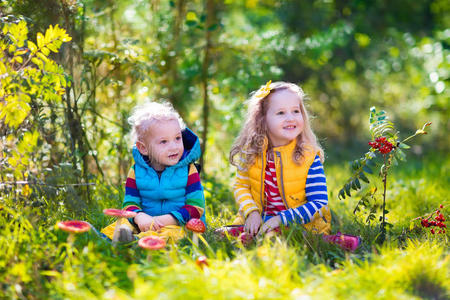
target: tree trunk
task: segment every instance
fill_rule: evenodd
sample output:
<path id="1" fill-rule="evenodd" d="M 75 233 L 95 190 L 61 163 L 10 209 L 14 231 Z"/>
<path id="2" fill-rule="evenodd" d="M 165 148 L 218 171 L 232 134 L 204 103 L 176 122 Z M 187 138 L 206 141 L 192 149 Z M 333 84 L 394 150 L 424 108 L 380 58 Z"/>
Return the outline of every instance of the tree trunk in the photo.
<path id="1" fill-rule="evenodd" d="M 200 163 L 202 166 L 203 173 L 206 174 L 206 170 L 204 162 L 204 159 L 207 149 L 208 130 L 209 124 L 210 104 L 208 90 L 209 68 L 211 60 L 211 55 L 213 44 L 212 40 L 214 31 L 212 27 L 217 21 L 216 10 L 216 4 L 214 0 L 206 0 L 205 7 L 206 14 L 205 27 L 205 39 L 206 43 L 204 49 L 204 53 L 202 65 L 201 82 L 203 95 L 202 124 L 203 130 L 201 135 L 202 141 L 201 149 L 202 155 L 200 159 Z"/>

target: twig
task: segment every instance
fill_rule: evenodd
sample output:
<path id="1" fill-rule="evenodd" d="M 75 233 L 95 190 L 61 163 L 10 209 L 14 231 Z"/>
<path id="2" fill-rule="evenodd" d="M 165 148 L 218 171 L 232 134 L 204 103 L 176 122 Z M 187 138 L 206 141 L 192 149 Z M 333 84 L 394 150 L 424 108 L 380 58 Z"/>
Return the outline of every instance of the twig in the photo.
<path id="1" fill-rule="evenodd" d="M 6 185 L 10 186 L 21 185 L 38 185 L 54 187 L 77 186 L 90 186 L 97 185 L 94 183 L 85 183 L 65 184 L 61 184 L 55 185 L 44 183 L 35 182 L 23 181 L 13 181 L 11 182 L 0 182 L 0 186 L 4 186 Z"/>

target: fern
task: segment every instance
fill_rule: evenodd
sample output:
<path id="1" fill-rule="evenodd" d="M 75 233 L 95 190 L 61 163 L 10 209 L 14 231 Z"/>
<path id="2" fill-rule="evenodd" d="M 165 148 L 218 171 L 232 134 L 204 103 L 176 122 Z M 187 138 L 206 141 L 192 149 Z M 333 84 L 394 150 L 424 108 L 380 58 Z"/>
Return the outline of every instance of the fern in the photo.
<path id="1" fill-rule="evenodd" d="M 370 115 L 369 119 L 370 127 L 369 129 L 372 137 L 372 139 L 374 139 L 380 136 L 384 136 L 388 135 L 388 136 L 392 137 L 396 134 L 395 130 L 394 125 L 389 119 L 384 110 L 377 112 L 375 107 L 371 107 L 370 110 Z"/>

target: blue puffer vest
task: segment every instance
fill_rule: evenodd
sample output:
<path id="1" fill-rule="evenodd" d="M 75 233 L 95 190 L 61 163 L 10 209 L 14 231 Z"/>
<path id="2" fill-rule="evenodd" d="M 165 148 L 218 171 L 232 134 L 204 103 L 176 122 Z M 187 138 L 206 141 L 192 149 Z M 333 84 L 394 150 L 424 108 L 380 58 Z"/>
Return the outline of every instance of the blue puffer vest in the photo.
<path id="1" fill-rule="evenodd" d="M 135 162 L 135 176 L 137 188 L 141 197 L 141 207 L 144 212 L 152 216 L 156 216 L 168 214 L 179 209 L 185 205 L 186 199 L 185 195 L 189 169 L 189 165 L 197 160 L 201 154 L 200 143 L 198 137 L 189 129 L 182 130 L 182 136 L 184 148 L 184 152 L 179 162 L 173 166 L 166 167 L 159 178 L 157 173 L 152 167 L 148 165 L 144 157 L 134 145 L 133 150 L 133 155 Z M 205 221 L 204 213 L 201 219 Z"/>

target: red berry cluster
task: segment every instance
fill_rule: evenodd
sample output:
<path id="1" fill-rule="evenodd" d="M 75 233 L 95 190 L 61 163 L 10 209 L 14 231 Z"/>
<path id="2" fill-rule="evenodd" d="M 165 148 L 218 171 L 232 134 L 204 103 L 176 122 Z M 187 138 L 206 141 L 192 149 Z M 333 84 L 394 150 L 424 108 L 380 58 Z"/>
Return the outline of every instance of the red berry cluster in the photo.
<path id="1" fill-rule="evenodd" d="M 444 216 L 440 211 L 438 208 L 436 211 L 431 214 L 428 218 L 421 218 L 421 223 L 422 227 L 428 228 L 429 227 L 439 227 L 439 231 L 438 229 L 431 228 L 430 232 L 433 234 L 437 233 L 438 234 L 445 234 L 445 232 L 446 224 L 444 224 L 445 220 L 446 220 Z M 433 216 L 435 213 L 436 215 L 433 221 Z M 443 208 L 443 205 L 441 203 L 440 208 Z"/>
<path id="2" fill-rule="evenodd" d="M 368 143 L 372 148 L 378 150 L 380 153 L 385 154 L 391 152 L 394 147 L 393 144 L 388 141 L 387 141 L 386 137 L 382 136 L 375 139 L 375 140 Z"/>

